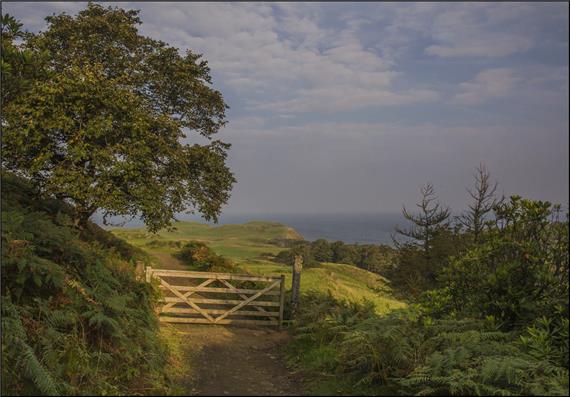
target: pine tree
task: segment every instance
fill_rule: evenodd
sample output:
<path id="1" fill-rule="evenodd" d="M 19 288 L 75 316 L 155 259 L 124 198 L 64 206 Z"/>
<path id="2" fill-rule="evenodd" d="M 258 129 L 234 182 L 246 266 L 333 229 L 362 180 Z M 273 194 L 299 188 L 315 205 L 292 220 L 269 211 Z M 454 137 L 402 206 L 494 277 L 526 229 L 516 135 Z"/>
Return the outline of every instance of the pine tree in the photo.
<path id="1" fill-rule="evenodd" d="M 431 255 L 432 242 L 440 230 L 448 228 L 449 224 L 448 220 L 451 213 L 450 208 L 446 206 L 442 206 L 435 194 L 434 188 L 432 184 L 428 183 L 421 189 L 421 200 L 416 204 L 420 211 L 415 214 L 409 212 L 404 205 L 402 212 L 404 217 L 413 224 L 410 228 L 404 229 L 397 227 L 395 232 L 401 235 L 413 239 L 412 243 L 422 248 L 424 257 L 427 263 L 430 263 Z"/>
<path id="2" fill-rule="evenodd" d="M 479 241 L 485 226 L 486 216 L 504 199 L 497 199 L 495 195 L 497 190 L 498 182 L 491 183 L 490 174 L 482 163 L 476 169 L 476 173 L 474 176 L 475 181 L 473 189 L 466 189 L 473 202 L 468 206 L 468 210 L 463 214 L 456 218 L 459 224 L 465 227 L 466 231 L 471 234 L 475 243 Z"/>

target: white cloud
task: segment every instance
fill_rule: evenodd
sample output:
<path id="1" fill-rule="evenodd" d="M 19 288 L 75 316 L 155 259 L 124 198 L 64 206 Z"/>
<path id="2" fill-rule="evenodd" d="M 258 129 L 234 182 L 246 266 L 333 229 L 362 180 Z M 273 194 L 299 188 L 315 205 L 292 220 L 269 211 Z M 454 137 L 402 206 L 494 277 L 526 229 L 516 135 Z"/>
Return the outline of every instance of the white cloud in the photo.
<path id="1" fill-rule="evenodd" d="M 332 113 L 340 111 L 348 111 L 358 109 L 375 107 L 404 105 L 429 102 L 436 100 L 439 96 L 436 91 L 425 89 L 416 89 L 396 92 L 387 90 L 377 89 L 370 89 L 347 86 L 334 86 L 332 87 L 326 87 L 310 90 L 300 90 L 297 94 L 295 98 L 267 103 L 260 102 L 253 105 L 252 107 L 257 110 L 271 110 L 277 112 L 317 112 Z"/>
<path id="2" fill-rule="evenodd" d="M 431 30 L 431 35 L 437 44 L 426 47 L 426 53 L 444 58 L 459 57 L 503 57 L 527 51 L 533 47 L 535 43 L 531 33 L 516 25 L 517 20 L 524 19 L 533 11 L 533 7 L 523 4 L 509 4 L 509 10 L 499 4 L 489 4 L 476 3 L 472 4 L 462 4 L 439 14 L 434 20 Z M 511 24 L 511 29 L 504 31 L 505 24 Z"/>
<path id="3" fill-rule="evenodd" d="M 403 106 L 414 103 L 434 102 L 444 94 L 446 81 L 428 85 L 407 78 L 402 71 L 402 56 L 419 42 L 432 42 L 419 50 L 438 58 L 461 58 L 487 59 L 502 57 L 526 51 L 533 47 L 536 40 L 532 29 L 527 29 L 538 8 L 527 4 L 452 4 L 420 3 L 369 5 L 363 9 L 341 5 L 333 12 L 335 6 L 312 3 L 122 3 L 120 7 L 141 8 L 142 32 L 181 48 L 203 53 L 211 66 L 215 85 L 221 84 L 251 109 L 293 113 L 350 111 L 385 106 Z M 454 100 L 459 103 L 477 104 L 489 98 L 501 96 L 514 84 L 513 77 L 491 69 L 471 81 L 463 83 Z M 42 14 L 48 14 L 47 9 L 76 11 L 78 6 L 56 3 L 42 8 Z"/>
<path id="4" fill-rule="evenodd" d="M 453 99 L 454 103 L 469 105 L 478 104 L 492 98 L 503 97 L 509 95 L 519 80 L 520 80 L 512 69 L 506 68 L 485 69 L 478 73 L 473 80 L 467 82 L 461 83 L 459 87 L 460 91 Z"/>
<path id="5" fill-rule="evenodd" d="M 466 38 L 460 41 L 455 39 L 451 44 L 441 45 L 433 45 L 426 48 L 426 53 L 430 55 L 434 55 L 445 58 L 460 57 L 503 57 L 529 50 L 534 44 L 530 39 L 513 35 L 490 35 L 486 37 L 481 37 Z"/>
<path id="6" fill-rule="evenodd" d="M 434 93 L 421 89 L 395 90 L 392 85 L 401 75 L 391 60 L 382 57 L 377 53 L 364 48 L 358 36 L 359 27 L 368 21 L 363 18 L 351 18 L 345 21 L 343 30 L 320 26 L 318 10 L 322 5 L 302 5 L 274 4 L 279 10 L 278 17 L 267 4 L 255 6 L 245 3 L 226 4 L 214 3 L 172 4 L 177 11 L 150 4 L 143 9 L 144 32 L 183 48 L 190 48 L 205 54 L 213 71 L 223 82 L 241 95 L 244 103 L 264 102 L 258 109 L 278 109 L 285 104 L 288 112 L 325 111 L 337 111 L 357 109 L 373 106 L 399 105 L 436 98 Z M 164 20 L 170 21 L 166 26 Z"/>

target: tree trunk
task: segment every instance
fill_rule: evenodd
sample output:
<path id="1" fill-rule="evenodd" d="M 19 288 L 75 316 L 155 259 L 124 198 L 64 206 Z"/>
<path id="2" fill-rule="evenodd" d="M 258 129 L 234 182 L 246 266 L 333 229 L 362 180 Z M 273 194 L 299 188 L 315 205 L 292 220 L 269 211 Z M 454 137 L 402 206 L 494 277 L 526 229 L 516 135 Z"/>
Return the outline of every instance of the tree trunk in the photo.
<path id="1" fill-rule="evenodd" d="M 89 207 L 91 208 L 85 208 L 80 206 L 76 206 L 74 212 L 74 216 L 73 220 L 74 222 L 74 227 L 82 231 L 86 229 L 88 220 L 91 216 L 95 212 L 97 208 Z"/>

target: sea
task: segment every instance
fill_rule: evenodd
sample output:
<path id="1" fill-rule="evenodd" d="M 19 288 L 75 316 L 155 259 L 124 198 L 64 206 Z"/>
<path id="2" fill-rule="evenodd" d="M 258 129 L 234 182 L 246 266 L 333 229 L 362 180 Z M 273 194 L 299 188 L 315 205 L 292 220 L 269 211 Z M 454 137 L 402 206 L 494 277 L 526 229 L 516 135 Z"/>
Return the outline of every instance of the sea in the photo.
<path id="1" fill-rule="evenodd" d="M 224 224 L 231 223 L 242 223 L 253 220 L 277 221 L 293 228 L 303 236 L 305 240 L 312 241 L 321 238 L 331 241 L 342 241 L 346 243 L 373 244 L 392 244 L 391 234 L 396 226 L 404 222 L 401 214 L 238 214 L 227 214 L 220 217 L 220 223 Z"/>
<path id="2" fill-rule="evenodd" d="M 393 245 L 391 235 L 397 225 L 401 226 L 406 224 L 401 214 L 397 213 L 349 214 L 299 214 L 252 213 L 248 214 L 222 214 L 219 218 L 218 225 L 231 224 L 241 224 L 253 221 L 274 221 L 282 223 L 293 228 L 303 236 L 305 240 L 312 241 L 321 238 L 331 241 L 342 241 L 346 243 L 371 244 L 382 244 Z M 195 221 L 216 225 L 211 222 L 207 222 L 199 216 L 180 214 L 176 219 Z M 134 220 L 124 224 L 123 227 L 139 227 L 144 226 L 140 220 Z M 102 218 L 95 213 L 93 221 L 102 225 Z M 116 223 L 118 219 L 114 218 L 112 222 Z"/>

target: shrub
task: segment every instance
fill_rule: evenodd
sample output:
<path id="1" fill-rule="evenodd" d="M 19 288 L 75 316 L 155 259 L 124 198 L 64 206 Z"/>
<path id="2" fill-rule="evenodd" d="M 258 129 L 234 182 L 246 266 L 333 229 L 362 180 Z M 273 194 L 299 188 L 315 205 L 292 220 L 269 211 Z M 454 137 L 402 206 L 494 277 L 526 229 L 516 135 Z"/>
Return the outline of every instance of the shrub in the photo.
<path id="1" fill-rule="evenodd" d="M 548 317 L 563 315 L 568 318 L 568 219 L 561 221 L 559 207 L 552 207 L 550 203 L 523 199 L 514 195 L 510 201 L 499 206 L 496 211 L 496 226 L 487 232 L 484 242 L 472 247 L 464 254 L 452 259 L 440 276 L 441 281 L 446 285 L 452 310 L 471 316 L 483 317 L 491 315 L 504 322 L 506 327 L 529 324 L 535 319 L 544 315 Z"/>
<path id="2" fill-rule="evenodd" d="M 240 270 L 238 266 L 234 264 L 231 260 L 222 256 L 218 255 L 204 243 L 195 241 L 191 241 L 184 245 L 177 254 L 177 257 L 187 265 L 199 271 L 224 272 L 239 272 Z"/>
<path id="3" fill-rule="evenodd" d="M 279 252 L 275 259 L 277 262 L 286 264 L 290 266 L 293 266 L 296 256 L 301 256 L 303 263 L 303 267 L 309 268 L 318 266 L 319 262 L 315 258 L 312 252 L 310 245 L 306 244 L 300 244 L 295 247 L 288 250 L 283 251 Z"/>

